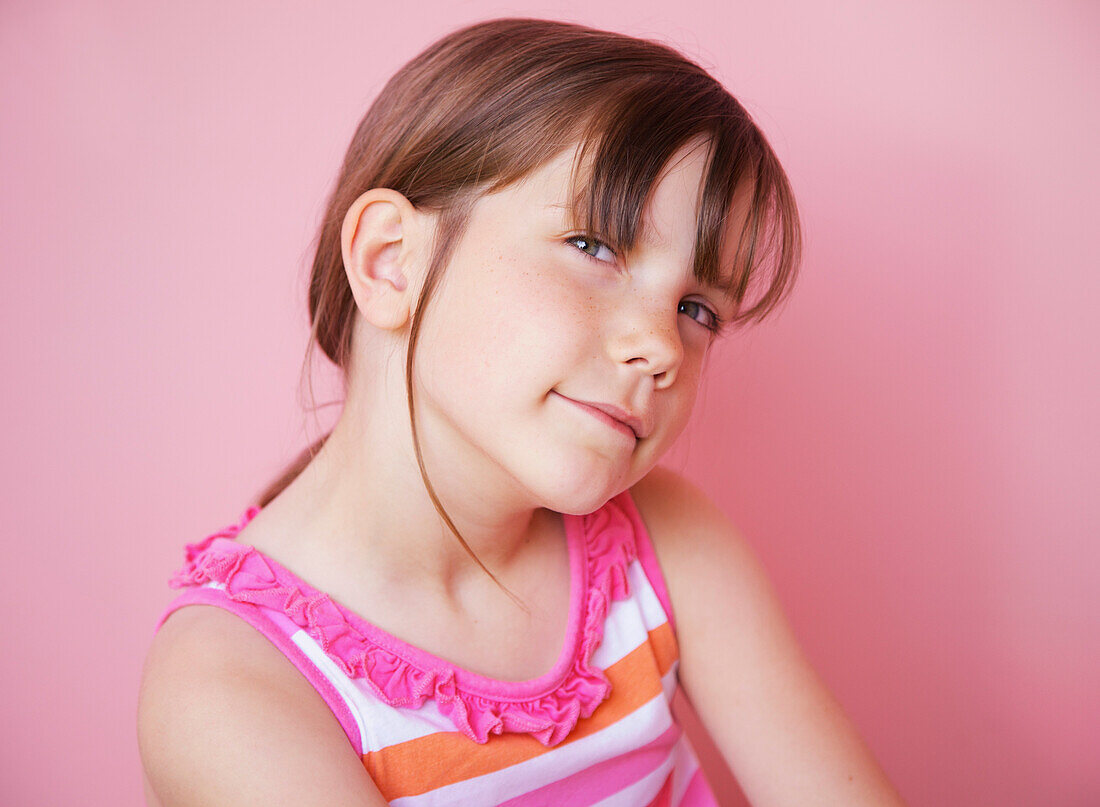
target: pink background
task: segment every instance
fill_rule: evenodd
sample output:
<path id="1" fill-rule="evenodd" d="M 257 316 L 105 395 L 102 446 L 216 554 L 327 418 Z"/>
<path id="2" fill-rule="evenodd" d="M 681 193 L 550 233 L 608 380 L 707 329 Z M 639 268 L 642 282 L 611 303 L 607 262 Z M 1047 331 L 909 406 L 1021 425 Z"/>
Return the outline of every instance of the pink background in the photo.
<path id="1" fill-rule="evenodd" d="M 1098 6 L 1088 2 L 677 2 L 674 6 L 605 0 L 533 4 L 401 3 L 6 3 L 0 9 L 0 237 L 3 379 L 2 539 L 10 570 L 0 590 L 3 753 L 0 757 L 0 803 L 127 805 L 141 801 L 134 717 L 140 665 L 184 545 L 235 519 L 246 503 L 334 413 L 304 414 L 296 385 L 307 332 L 302 284 L 318 215 L 354 125 L 387 77 L 429 42 L 460 23 L 515 13 L 558 17 L 669 40 L 713 69 L 759 120 L 789 172 L 805 221 L 804 277 L 782 316 L 722 348 L 690 434 L 667 462 L 702 483 L 741 527 L 765 561 L 804 648 L 911 805 L 1080 805 L 1100 803 L 1100 662 L 1098 446 L 1097 61 Z M 730 804 L 743 803 L 729 774 L 711 773 Z"/>

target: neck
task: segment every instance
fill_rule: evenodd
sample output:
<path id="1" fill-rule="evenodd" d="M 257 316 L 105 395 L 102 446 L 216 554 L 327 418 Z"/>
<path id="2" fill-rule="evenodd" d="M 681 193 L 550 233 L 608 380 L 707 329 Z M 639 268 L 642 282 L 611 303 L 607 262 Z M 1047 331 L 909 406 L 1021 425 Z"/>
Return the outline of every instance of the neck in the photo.
<path id="1" fill-rule="evenodd" d="M 316 561 L 361 572 L 390 585 L 410 586 L 455 601 L 465 599 L 464 592 L 496 587 L 458 541 L 432 503 L 416 462 L 405 399 L 359 403 L 363 399 L 350 393 L 342 415 L 325 445 L 302 473 L 268 508 L 280 511 L 299 548 L 312 554 Z M 465 452 L 459 468 L 446 448 L 453 439 L 444 423 L 434 423 L 418 411 L 418 430 L 426 472 L 438 499 L 472 551 L 503 584 L 511 588 L 509 571 L 532 545 L 556 533 L 558 515 L 535 505 L 514 480 L 502 478 L 500 469 L 475 452 Z"/>

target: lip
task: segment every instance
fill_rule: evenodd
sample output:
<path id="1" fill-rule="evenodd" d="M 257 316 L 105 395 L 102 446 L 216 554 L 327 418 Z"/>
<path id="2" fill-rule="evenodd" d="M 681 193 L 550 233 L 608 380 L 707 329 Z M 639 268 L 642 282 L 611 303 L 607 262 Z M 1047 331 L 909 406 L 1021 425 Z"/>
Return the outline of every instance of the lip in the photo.
<path id="1" fill-rule="evenodd" d="M 573 399 L 557 393 L 564 399 L 580 407 L 616 430 L 637 440 L 643 436 L 644 426 L 639 418 L 630 415 L 624 410 L 611 404 Z"/>

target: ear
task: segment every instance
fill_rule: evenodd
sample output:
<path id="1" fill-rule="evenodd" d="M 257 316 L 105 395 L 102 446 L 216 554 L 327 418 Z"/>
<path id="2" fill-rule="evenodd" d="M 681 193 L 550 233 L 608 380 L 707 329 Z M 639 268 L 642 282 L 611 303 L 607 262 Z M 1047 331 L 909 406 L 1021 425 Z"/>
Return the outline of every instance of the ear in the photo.
<path id="1" fill-rule="evenodd" d="M 381 329 L 398 329 L 409 320 L 414 288 L 419 286 L 420 258 L 425 252 L 426 216 L 417 211 L 405 196 L 391 189 L 374 188 L 359 196 L 345 215 L 341 235 L 342 257 L 349 284 L 358 308 L 368 322 Z"/>

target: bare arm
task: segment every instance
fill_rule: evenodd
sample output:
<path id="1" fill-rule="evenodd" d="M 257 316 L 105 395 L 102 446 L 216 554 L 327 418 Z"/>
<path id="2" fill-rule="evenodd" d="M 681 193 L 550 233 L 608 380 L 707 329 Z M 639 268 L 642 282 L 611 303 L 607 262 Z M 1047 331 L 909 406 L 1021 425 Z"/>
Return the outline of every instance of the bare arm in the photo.
<path id="1" fill-rule="evenodd" d="M 796 640 L 762 564 L 723 513 L 703 492 L 674 472 L 657 467 L 631 491 L 650 532 L 669 588 L 681 653 L 680 680 L 684 690 L 754 807 L 809 807 L 819 805 L 905 807 L 902 800 L 843 711 L 808 662 Z"/>
<path id="2" fill-rule="evenodd" d="M 198 605 L 180 609 L 165 622 L 153 641 L 145 663 L 138 710 L 138 737 L 149 804 L 161 807 L 197 807 L 201 805 L 312 805 L 332 807 L 378 807 L 386 804 L 329 708 L 296 668 L 268 640 L 238 617 L 215 607 Z"/>

